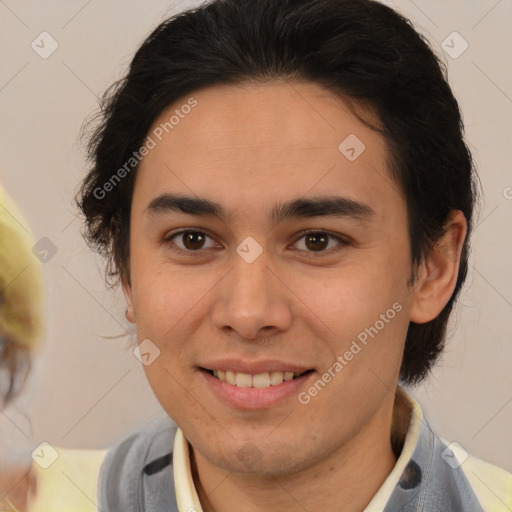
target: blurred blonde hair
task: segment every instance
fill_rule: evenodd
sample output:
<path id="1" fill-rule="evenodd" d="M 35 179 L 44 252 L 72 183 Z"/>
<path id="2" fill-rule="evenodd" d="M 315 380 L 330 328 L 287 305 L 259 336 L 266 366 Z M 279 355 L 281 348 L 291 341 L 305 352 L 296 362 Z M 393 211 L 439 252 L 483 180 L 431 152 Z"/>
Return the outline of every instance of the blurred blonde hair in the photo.
<path id="1" fill-rule="evenodd" d="M 26 221 L 20 210 L 0 184 L 0 375 L 0 400 L 7 402 L 13 398 L 22 387 L 30 367 L 31 355 L 39 346 L 44 328 L 43 315 L 44 306 L 41 264 L 37 257 L 31 251 L 35 243 Z"/>

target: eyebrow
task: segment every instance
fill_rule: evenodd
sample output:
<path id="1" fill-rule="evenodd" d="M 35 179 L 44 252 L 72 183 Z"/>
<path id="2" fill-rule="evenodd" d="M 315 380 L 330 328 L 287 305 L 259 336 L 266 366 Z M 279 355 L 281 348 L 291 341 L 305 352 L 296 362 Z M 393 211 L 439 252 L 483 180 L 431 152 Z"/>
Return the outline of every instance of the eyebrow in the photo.
<path id="1" fill-rule="evenodd" d="M 367 204 L 347 197 L 335 196 L 320 196 L 309 198 L 299 198 L 275 205 L 268 214 L 269 218 L 276 224 L 290 218 L 330 217 L 353 218 L 360 220 L 367 220 L 375 215 L 375 211 Z M 151 201 L 145 210 L 151 215 L 160 214 L 168 214 L 176 212 L 198 216 L 214 216 L 225 222 L 232 220 L 233 215 L 227 212 L 221 204 L 208 199 L 182 195 L 162 194 Z"/>

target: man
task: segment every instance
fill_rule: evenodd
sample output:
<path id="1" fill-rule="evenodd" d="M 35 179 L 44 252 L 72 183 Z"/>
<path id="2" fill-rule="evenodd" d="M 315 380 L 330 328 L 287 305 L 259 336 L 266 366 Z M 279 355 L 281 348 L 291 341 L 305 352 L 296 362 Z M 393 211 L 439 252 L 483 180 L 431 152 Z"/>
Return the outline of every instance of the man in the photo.
<path id="1" fill-rule="evenodd" d="M 226 0 L 211 2 L 161 23 L 137 51 L 127 75 L 104 103 L 103 118 L 90 143 L 91 170 L 84 181 L 79 199 L 89 242 L 107 257 L 109 277 L 120 280 L 128 303 L 127 318 L 136 325 L 140 356 L 152 389 L 170 418 L 126 439 L 108 453 L 99 478 L 99 509 L 103 511 L 167 510 L 216 512 L 273 510 L 374 511 L 458 511 L 506 510 L 512 506 L 512 475 L 471 456 L 465 461 L 456 445 L 447 446 L 429 427 L 418 405 L 397 383 L 416 384 L 425 378 L 443 349 L 447 320 L 466 276 L 475 192 L 474 166 L 464 140 L 460 113 L 439 61 L 408 21 L 389 8 L 371 0 Z"/>

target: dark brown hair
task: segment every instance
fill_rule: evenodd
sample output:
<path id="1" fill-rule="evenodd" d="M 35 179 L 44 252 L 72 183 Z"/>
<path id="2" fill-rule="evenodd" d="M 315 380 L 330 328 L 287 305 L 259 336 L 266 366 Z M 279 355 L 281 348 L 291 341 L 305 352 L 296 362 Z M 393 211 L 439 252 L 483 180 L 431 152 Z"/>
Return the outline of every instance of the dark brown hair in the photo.
<path id="1" fill-rule="evenodd" d="M 106 92 L 101 105 L 100 122 L 88 142 L 88 153 L 92 166 L 84 180 L 77 200 L 85 219 L 85 237 L 91 245 L 107 257 L 107 276 L 129 281 L 128 263 L 130 210 L 137 165 L 106 191 L 105 186 L 142 145 L 152 124 L 165 108 L 186 95 L 209 86 L 280 78 L 314 82 L 353 102 L 370 106 L 379 119 L 379 131 L 387 142 L 390 155 L 389 171 L 401 188 L 407 205 L 412 265 L 416 268 L 440 236 L 452 210 L 461 210 L 467 219 L 468 233 L 463 247 L 458 278 L 453 295 L 437 318 L 425 324 L 410 323 L 401 368 L 401 381 L 411 384 L 420 382 L 427 374 L 443 349 L 448 319 L 467 273 L 469 244 L 476 190 L 476 177 L 470 152 L 464 141 L 461 113 L 448 83 L 444 65 L 409 21 L 387 6 L 371 0 L 216 0 L 177 15 L 160 24 L 143 43 L 132 60 L 128 74 Z"/>

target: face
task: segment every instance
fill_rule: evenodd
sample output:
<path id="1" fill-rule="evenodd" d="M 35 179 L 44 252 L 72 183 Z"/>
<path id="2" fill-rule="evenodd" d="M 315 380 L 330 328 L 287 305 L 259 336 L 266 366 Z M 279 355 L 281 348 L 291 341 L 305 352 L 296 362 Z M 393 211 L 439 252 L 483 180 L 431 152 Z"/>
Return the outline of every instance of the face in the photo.
<path id="1" fill-rule="evenodd" d="M 237 86 L 216 86 L 193 93 L 194 108 L 182 108 L 190 98 L 184 98 L 165 111 L 147 134 L 156 142 L 140 164 L 134 189 L 130 230 L 130 286 L 123 286 L 128 300 L 133 306 L 139 343 L 145 340 L 148 362 L 144 369 L 156 396 L 171 418 L 179 425 L 198 457 L 231 471 L 276 475 L 298 471 L 344 450 L 362 436 L 373 437 L 389 422 L 411 307 L 411 294 L 407 284 L 411 273 L 410 252 L 405 201 L 386 167 L 387 151 L 382 137 L 359 121 L 344 101 L 314 83 L 272 83 Z M 178 109 L 179 121 L 161 129 Z"/>

